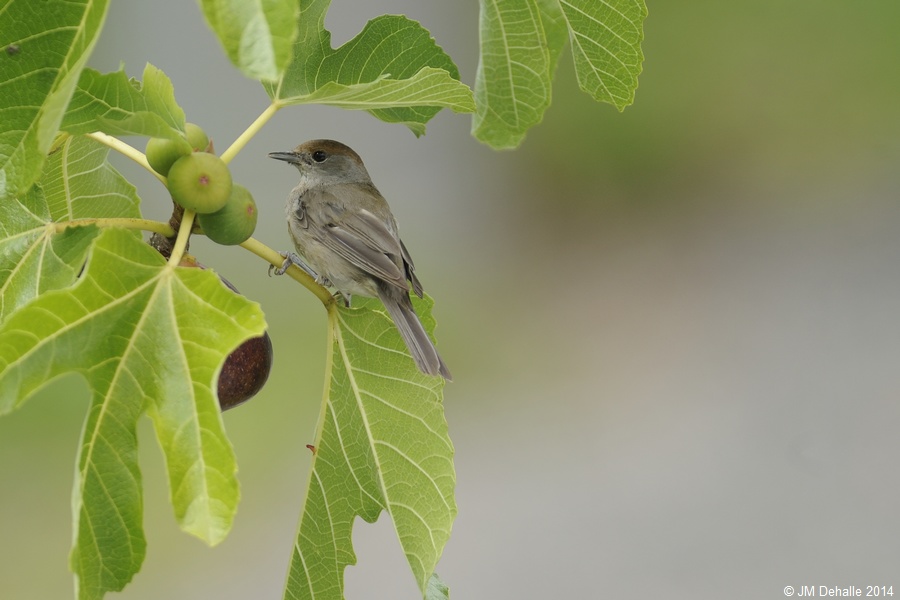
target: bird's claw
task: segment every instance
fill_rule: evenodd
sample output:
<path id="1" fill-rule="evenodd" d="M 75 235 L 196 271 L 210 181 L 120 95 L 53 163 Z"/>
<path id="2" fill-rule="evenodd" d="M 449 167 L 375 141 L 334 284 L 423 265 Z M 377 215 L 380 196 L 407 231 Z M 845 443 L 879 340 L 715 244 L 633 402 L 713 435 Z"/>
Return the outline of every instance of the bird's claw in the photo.
<path id="1" fill-rule="evenodd" d="M 318 274 L 304 262 L 296 253 L 290 252 L 278 252 L 284 259 L 282 265 L 276 268 L 275 265 L 270 264 L 268 271 L 270 277 L 273 273 L 278 276 L 283 275 L 292 264 L 295 265 L 301 269 L 316 281 L 316 283 L 325 287 L 331 287 L 333 283 L 327 278 Z"/>
<path id="2" fill-rule="evenodd" d="M 342 300 L 345 307 L 349 308 L 351 305 L 351 294 L 348 293 L 346 294 L 340 291 L 336 291 L 333 296 L 337 300 Z"/>
<path id="3" fill-rule="evenodd" d="M 278 252 L 285 259 L 280 267 L 275 268 L 275 265 L 270 264 L 268 268 L 268 275 L 271 277 L 273 273 L 278 276 L 282 276 L 292 263 L 296 264 L 293 259 L 297 255 L 293 253 L 283 252 Z M 299 261 L 299 257 L 297 257 L 297 261 Z"/>

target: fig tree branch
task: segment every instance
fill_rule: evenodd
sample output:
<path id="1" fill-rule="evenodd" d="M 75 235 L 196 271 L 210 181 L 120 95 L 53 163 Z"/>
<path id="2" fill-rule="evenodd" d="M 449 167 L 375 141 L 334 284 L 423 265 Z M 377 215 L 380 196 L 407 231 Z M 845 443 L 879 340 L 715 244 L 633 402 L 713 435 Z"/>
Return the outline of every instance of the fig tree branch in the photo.
<path id="1" fill-rule="evenodd" d="M 282 107 L 277 101 L 273 101 L 260 115 L 231 145 L 231 146 L 222 153 L 221 158 L 227 165 L 274 115 Z"/>
<path id="2" fill-rule="evenodd" d="M 292 264 L 284 273 L 291 277 L 311 291 L 316 297 L 320 299 L 327 309 L 335 302 L 334 296 L 324 287 L 315 282 L 315 280 L 303 270 Z M 276 267 L 281 267 L 284 262 L 284 258 L 280 253 L 251 237 L 240 245 L 247 250 L 253 253 L 267 261 L 272 265 Z"/>

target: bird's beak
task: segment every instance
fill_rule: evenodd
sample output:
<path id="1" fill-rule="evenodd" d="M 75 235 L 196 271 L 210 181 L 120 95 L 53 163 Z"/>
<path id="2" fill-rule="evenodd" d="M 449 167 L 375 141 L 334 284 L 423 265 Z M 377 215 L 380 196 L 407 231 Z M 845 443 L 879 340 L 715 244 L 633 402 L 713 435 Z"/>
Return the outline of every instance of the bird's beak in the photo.
<path id="1" fill-rule="evenodd" d="M 270 152 L 267 157 L 287 162 L 293 164 L 300 164 L 300 158 L 298 154 L 289 150 L 288 152 Z"/>

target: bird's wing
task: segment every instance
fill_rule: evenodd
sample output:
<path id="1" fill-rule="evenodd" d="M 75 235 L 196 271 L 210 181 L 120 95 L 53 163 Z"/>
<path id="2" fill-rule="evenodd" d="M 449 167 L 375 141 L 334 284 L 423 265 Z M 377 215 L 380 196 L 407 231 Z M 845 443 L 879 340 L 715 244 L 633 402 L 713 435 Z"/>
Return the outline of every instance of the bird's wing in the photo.
<path id="1" fill-rule="evenodd" d="M 345 210 L 339 207 L 346 205 L 336 201 L 334 195 L 328 192 L 322 192 L 324 201 L 315 203 L 318 214 L 314 215 L 310 206 L 310 217 L 320 221 L 322 225 L 322 243 L 352 264 L 372 275 L 404 290 L 408 290 L 404 265 L 403 249 L 397 236 L 389 229 L 388 225 L 367 209 Z"/>

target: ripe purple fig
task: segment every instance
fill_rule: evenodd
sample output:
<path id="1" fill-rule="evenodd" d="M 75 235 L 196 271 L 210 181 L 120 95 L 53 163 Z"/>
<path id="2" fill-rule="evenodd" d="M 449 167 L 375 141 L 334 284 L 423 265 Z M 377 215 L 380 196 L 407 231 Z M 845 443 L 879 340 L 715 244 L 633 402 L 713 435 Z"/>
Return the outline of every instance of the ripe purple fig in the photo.
<path id="1" fill-rule="evenodd" d="M 219 376 L 217 390 L 220 407 L 223 411 L 239 405 L 248 400 L 260 391 L 266 382 L 271 368 L 273 355 L 273 345 L 267 332 L 261 336 L 247 340 L 227 357 Z"/>

